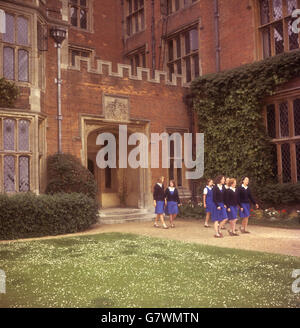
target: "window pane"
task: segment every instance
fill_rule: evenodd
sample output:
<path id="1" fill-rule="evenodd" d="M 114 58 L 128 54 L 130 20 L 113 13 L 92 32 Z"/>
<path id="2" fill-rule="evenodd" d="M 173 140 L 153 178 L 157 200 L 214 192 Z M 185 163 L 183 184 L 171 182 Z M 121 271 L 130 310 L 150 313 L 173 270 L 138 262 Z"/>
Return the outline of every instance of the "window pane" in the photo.
<path id="1" fill-rule="evenodd" d="M 174 72 L 174 64 L 169 64 L 169 78 L 170 82 L 172 79 L 172 75 Z"/>
<path id="2" fill-rule="evenodd" d="M 136 11 L 138 8 L 138 0 L 134 0 L 134 10 Z"/>
<path id="3" fill-rule="evenodd" d="M 297 173 L 297 181 L 300 182 L 300 143 L 296 143 L 296 157 Z"/>
<path id="4" fill-rule="evenodd" d="M 287 6 L 288 14 L 291 14 L 297 7 L 297 0 L 287 0 Z"/>
<path id="5" fill-rule="evenodd" d="M 174 178 L 174 159 L 170 159 L 170 163 L 169 174 L 169 180 L 173 180 Z"/>
<path id="6" fill-rule="evenodd" d="M 179 35 L 176 39 L 176 52 L 177 58 L 180 58 L 181 56 L 181 42 L 180 37 Z"/>
<path id="7" fill-rule="evenodd" d="M 19 151 L 29 151 L 29 121 L 25 120 L 19 120 L 18 125 L 18 145 Z"/>
<path id="8" fill-rule="evenodd" d="M 199 69 L 199 56 L 197 55 L 195 56 L 193 56 L 194 72 L 195 77 L 199 77 L 200 74 Z"/>
<path id="9" fill-rule="evenodd" d="M 139 30 L 138 15 L 139 14 L 136 14 L 134 15 L 135 19 L 135 32 L 138 32 Z"/>
<path id="10" fill-rule="evenodd" d="M 284 50 L 284 43 L 283 30 L 283 26 L 282 22 L 277 22 L 279 23 L 274 24 L 274 35 L 275 49 L 275 53 L 278 54 L 282 53 Z"/>
<path id="11" fill-rule="evenodd" d="M 276 144 L 272 144 L 271 147 L 272 163 L 272 172 L 274 177 L 277 177 L 278 173 L 277 158 L 277 148 Z"/>
<path id="12" fill-rule="evenodd" d="M 290 182 L 291 178 L 291 170 L 290 151 L 290 145 L 288 144 L 282 144 L 281 147 L 282 165 L 282 177 L 283 183 L 285 183 Z"/>
<path id="13" fill-rule="evenodd" d="M 132 24 L 131 17 L 128 17 L 127 20 L 127 34 L 129 37 L 132 33 Z"/>
<path id="14" fill-rule="evenodd" d="M 289 129 L 288 112 L 288 104 L 286 103 L 282 103 L 279 105 L 280 119 L 280 136 L 283 137 L 288 137 L 289 135 Z"/>
<path id="15" fill-rule="evenodd" d="M 5 15 L 6 19 L 6 32 L 7 33 L 3 34 L 3 41 L 13 43 L 15 42 L 15 29 L 14 16 L 9 14 L 7 14 Z"/>
<path id="16" fill-rule="evenodd" d="M 75 7 L 71 7 L 70 10 L 70 15 L 71 25 L 76 26 L 77 26 L 77 8 Z"/>
<path id="17" fill-rule="evenodd" d="M 191 81 L 191 59 L 192 58 L 188 57 L 186 59 L 186 81 L 189 82 Z"/>
<path id="18" fill-rule="evenodd" d="M 194 29 L 190 31 L 191 48 L 192 51 L 198 50 L 199 45 L 198 44 L 198 33 L 197 29 Z"/>
<path id="19" fill-rule="evenodd" d="M 136 68 L 141 66 L 140 65 L 139 55 L 137 55 L 139 54 L 135 55 L 135 66 Z"/>
<path id="20" fill-rule="evenodd" d="M 145 20 L 144 13 L 144 9 L 142 9 L 140 13 L 141 25 L 141 26 L 142 31 L 145 27 Z"/>
<path id="21" fill-rule="evenodd" d="M 12 80 L 14 80 L 14 49 L 9 47 L 4 47 L 3 52 L 3 74 L 5 78 Z"/>
<path id="22" fill-rule="evenodd" d="M 296 99 L 293 104 L 294 120 L 294 126 L 295 136 L 296 136 L 300 135 L 300 99 Z"/>
<path id="23" fill-rule="evenodd" d="M 18 17 L 17 20 L 17 43 L 21 45 L 28 45 L 28 20 L 22 17 Z"/>
<path id="24" fill-rule="evenodd" d="M 141 9 L 144 5 L 144 0 L 139 0 L 139 6 Z"/>
<path id="25" fill-rule="evenodd" d="M 128 6 L 129 14 L 132 13 L 132 0 L 128 0 Z"/>
<path id="26" fill-rule="evenodd" d="M 175 0 L 175 9 L 176 11 L 179 10 L 180 6 L 180 0 Z"/>
<path id="27" fill-rule="evenodd" d="M 3 127 L 4 141 L 4 151 L 14 151 L 15 149 L 15 120 L 11 119 L 4 119 L 3 123 L 4 123 Z"/>
<path id="28" fill-rule="evenodd" d="M 171 14 L 172 12 L 172 0 L 167 0 L 167 14 Z"/>
<path id="29" fill-rule="evenodd" d="M 146 55 L 144 54 L 142 54 L 142 67 L 145 68 L 146 68 Z"/>
<path id="30" fill-rule="evenodd" d="M 7 192 L 15 192 L 15 157 L 13 156 L 4 156 L 4 191 Z"/>
<path id="31" fill-rule="evenodd" d="M 299 48 L 298 33 L 294 33 L 292 30 L 292 26 L 293 22 L 298 18 L 294 18 L 291 20 L 289 20 L 288 25 L 289 44 L 289 50 L 293 50 Z"/>
<path id="32" fill-rule="evenodd" d="M 177 184 L 178 186 L 182 186 L 182 170 L 181 168 L 177 168 Z"/>
<path id="33" fill-rule="evenodd" d="M 29 158 L 25 156 L 20 156 L 19 159 L 19 191 L 21 192 L 25 192 L 29 191 L 30 187 L 29 180 Z"/>
<path id="34" fill-rule="evenodd" d="M 267 119 L 268 135 L 272 138 L 276 138 L 276 128 L 275 111 L 275 105 L 273 104 L 267 106 Z"/>
<path id="35" fill-rule="evenodd" d="M 86 0 L 80 0 L 80 5 L 86 7 Z"/>
<path id="36" fill-rule="evenodd" d="M 260 0 L 260 9 L 261 25 L 267 24 L 270 20 L 269 4 L 268 0 Z"/>
<path id="37" fill-rule="evenodd" d="M 273 12 L 274 20 L 276 20 L 282 18 L 282 0 L 274 0 L 272 1 L 273 5 Z"/>
<path id="38" fill-rule="evenodd" d="M 168 57 L 169 61 L 172 61 L 174 57 L 173 54 L 173 40 L 169 40 L 168 43 Z"/>
<path id="39" fill-rule="evenodd" d="M 84 29 L 88 28 L 87 27 L 87 14 L 86 10 L 81 9 L 80 12 L 80 27 Z"/>
<path id="40" fill-rule="evenodd" d="M 22 50 L 22 49 L 18 51 L 18 80 L 21 81 L 28 81 L 28 53 L 26 50 Z"/>
<path id="41" fill-rule="evenodd" d="M 188 32 L 186 33 L 185 34 L 185 54 L 189 54 L 191 50 L 190 49 L 190 33 Z"/>
<path id="42" fill-rule="evenodd" d="M 180 60 L 176 62 L 177 72 L 177 74 L 182 74 L 182 69 L 181 60 Z"/>
<path id="43" fill-rule="evenodd" d="M 268 28 L 266 28 L 262 30 L 262 35 L 263 49 L 263 53 L 264 59 L 270 57 L 271 55 L 271 44 L 270 29 Z"/>

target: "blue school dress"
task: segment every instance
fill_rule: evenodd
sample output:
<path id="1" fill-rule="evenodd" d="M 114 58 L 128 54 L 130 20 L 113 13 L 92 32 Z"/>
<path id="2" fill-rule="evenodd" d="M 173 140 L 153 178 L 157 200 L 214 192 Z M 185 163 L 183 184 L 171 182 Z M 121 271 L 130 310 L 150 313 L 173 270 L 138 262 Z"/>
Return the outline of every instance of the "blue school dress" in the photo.
<path id="1" fill-rule="evenodd" d="M 204 190 L 206 189 L 207 190 L 206 199 L 206 213 L 212 213 L 214 203 L 213 202 L 213 192 L 211 187 L 210 189 L 207 185 L 204 189 Z"/>
<path id="2" fill-rule="evenodd" d="M 223 221 L 223 220 L 228 218 L 226 209 L 224 205 L 224 196 L 225 188 L 223 187 L 221 191 L 217 185 L 213 187 L 213 208 L 211 218 L 213 222 L 216 221 Z M 217 208 L 220 207 L 220 209 Z"/>
<path id="3" fill-rule="evenodd" d="M 167 188 L 165 194 L 166 200 L 167 198 L 167 203 L 165 211 L 167 215 L 179 214 L 178 206 L 178 203 L 180 203 L 180 200 L 178 195 L 178 191 L 176 188 L 173 190 L 169 190 L 171 189 Z"/>

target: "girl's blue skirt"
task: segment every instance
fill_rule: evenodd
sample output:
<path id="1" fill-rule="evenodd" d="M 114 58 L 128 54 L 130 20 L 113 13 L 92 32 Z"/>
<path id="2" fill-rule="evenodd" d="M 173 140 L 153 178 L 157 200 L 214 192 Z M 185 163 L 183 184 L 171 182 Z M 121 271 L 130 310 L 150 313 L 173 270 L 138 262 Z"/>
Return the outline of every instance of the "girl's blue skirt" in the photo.
<path id="1" fill-rule="evenodd" d="M 166 209 L 166 213 L 169 215 L 178 214 L 178 205 L 176 201 L 168 201 L 167 204 Z"/>
<path id="2" fill-rule="evenodd" d="M 236 206 L 230 206 L 229 209 L 230 207 L 230 211 L 231 212 L 227 211 L 228 219 L 230 220 L 237 219 L 238 211 L 238 207 Z"/>
<path id="3" fill-rule="evenodd" d="M 164 212 L 164 208 L 165 202 L 163 201 L 156 201 L 155 214 L 163 214 Z"/>
<path id="4" fill-rule="evenodd" d="M 212 202 L 206 202 L 206 210 L 205 208 L 206 212 L 207 213 L 212 213 L 214 205 L 214 203 Z"/>
<path id="5" fill-rule="evenodd" d="M 222 207 L 220 208 L 222 209 L 218 210 L 216 205 L 214 203 L 213 206 L 212 217 L 212 221 L 221 221 L 228 218 L 227 216 L 227 212 L 224 206 L 224 203 L 218 203 L 218 206 Z"/>
<path id="6" fill-rule="evenodd" d="M 241 205 L 243 209 L 243 211 L 239 210 L 239 214 L 240 218 L 242 218 L 249 217 L 250 215 L 250 203 L 241 203 Z"/>

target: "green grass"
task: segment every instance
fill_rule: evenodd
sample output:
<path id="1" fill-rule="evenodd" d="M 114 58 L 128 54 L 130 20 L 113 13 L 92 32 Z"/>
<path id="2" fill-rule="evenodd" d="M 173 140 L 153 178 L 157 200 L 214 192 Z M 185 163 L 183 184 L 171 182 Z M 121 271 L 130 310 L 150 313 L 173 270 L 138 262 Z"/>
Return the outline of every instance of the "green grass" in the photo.
<path id="1" fill-rule="evenodd" d="M 6 272 L 7 279 L 6 294 L 0 294 L 0 307 L 181 307 L 300 307 L 300 294 L 294 294 L 291 289 L 293 281 L 292 271 L 300 268 L 300 258 L 259 252 L 236 250 L 127 234 L 114 233 L 13 243 L 0 245 L 0 268 Z"/>

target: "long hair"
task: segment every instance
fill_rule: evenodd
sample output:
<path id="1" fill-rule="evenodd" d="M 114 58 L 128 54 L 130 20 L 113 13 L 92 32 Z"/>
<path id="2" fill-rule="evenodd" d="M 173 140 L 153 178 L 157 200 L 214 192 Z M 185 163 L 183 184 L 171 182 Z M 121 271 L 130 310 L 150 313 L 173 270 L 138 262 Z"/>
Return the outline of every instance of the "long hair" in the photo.
<path id="1" fill-rule="evenodd" d="M 169 182 L 169 187 L 171 182 L 173 183 L 173 187 L 176 187 L 176 184 L 174 179 L 171 179 Z"/>
<path id="2" fill-rule="evenodd" d="M 216 184 L 220 184 L 221 181 L 224 176 L 225 175 L 221 175 L 217 176 L 214 180 Z"/>
<path id="3" fill-rule="evenodd" d="M 234 183 L 235 181 L 236 183 L 236 179 L 235 178 L 231 178 L 229 181 L 228 185 L 231 187 Z"/>
<path id="4" fill-rule="evenodd" d="M 157 180 L 157 182 L 162 183 L 163 183 L 164 176 L 160 176 Z"/>
<path id="5" fill-rule="evenodd" d="M 247 176 L 243 176 L 241 179 L 240 185 L 241 184 L 242 185 L 243 184 L 245 179 L 248 178 L 249 179 Z"/>

